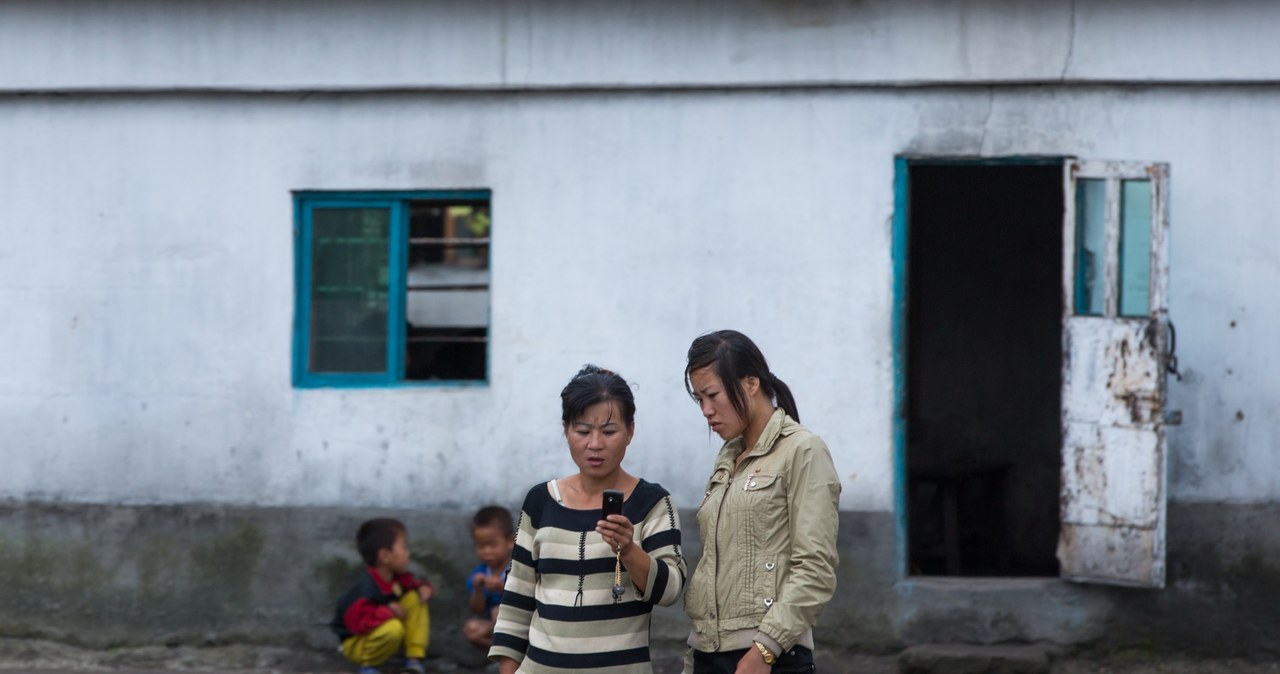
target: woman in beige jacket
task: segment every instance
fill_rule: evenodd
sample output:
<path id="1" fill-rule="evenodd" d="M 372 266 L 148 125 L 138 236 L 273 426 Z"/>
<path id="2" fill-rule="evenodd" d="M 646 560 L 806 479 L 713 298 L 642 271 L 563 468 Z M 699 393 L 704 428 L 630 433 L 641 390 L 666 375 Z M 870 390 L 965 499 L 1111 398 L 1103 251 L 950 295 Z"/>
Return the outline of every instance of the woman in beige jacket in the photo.
<path id="1" fill-rule="evenodd" d="M 701 559 L 689 583 L 685 606 L 692 623 L 685 671 L 695 674 L 728 673 L 752 674 L 814 672 L 812 626 L 834 592 L 840 484 L 825 442 L 802 425 L 790 389 L 771 372 L 760 349 L 744 334 L 726 329 L 698 337 L 689 348 L 685 379 L 688 392 L 699 404 L 707 425 L 725 441 L 718 455 L 697 515 L 703 547 Z"/>

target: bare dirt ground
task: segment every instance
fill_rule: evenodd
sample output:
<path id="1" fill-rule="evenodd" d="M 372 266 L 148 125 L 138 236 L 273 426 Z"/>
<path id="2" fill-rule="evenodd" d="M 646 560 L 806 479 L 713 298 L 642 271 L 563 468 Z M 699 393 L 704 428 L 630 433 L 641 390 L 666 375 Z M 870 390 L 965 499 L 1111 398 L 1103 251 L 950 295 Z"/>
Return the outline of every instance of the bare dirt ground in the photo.
<path id="1" fill-rule="evenodd" d="M 20 639 L 0 639 L 0 673 L 35 672 L 42 674 L 65 674 L 89 672 L 114 672 L 120 674 L 158 674 L 172 672 L 199 672 L 233 674 L 286 674 L 355 672 L 336 652 L 254 645 L 188 646 L 153 646 L 102 650 L 86 649 L 51 641 Z M 1280 660 L 1252 661 L 1237 659 L 1202 659 L 1176 655 L 1155 654 L 1143 651 L 1109 655 L 1086 654 L 1060 658 L 1052 664 L 1051 674 L 1280 674 Z M 874 655 L 832 652 L 819 651 L 817 671 L 822 673 L 895 674 L 899 673 L 897 655 Z M 673 649 L 654 649 L 655 674 L 674 674 L 679 671 L 679 653 Z M 429 671 L 463 674 L 488 671 L 483 668 L 463 667 L 448 658 L 428 659 Z M 392 666 L 383 669 L 389 674 L 399 671 Z"/>
<path id="2" fill-rule="evenodd" d="M 1271 674 L 1280 673 L 1280 661 L 1256 662 L 1233 659 L 1196 659 L 1179 656 L 1145 656 L 1128 662 L 1126 657 L 1111 658 L 1106 660 L 1077 658 L 1065 660 L 1055 663 L 1052 670 L 1053 674 L 1205 674 Z"/>

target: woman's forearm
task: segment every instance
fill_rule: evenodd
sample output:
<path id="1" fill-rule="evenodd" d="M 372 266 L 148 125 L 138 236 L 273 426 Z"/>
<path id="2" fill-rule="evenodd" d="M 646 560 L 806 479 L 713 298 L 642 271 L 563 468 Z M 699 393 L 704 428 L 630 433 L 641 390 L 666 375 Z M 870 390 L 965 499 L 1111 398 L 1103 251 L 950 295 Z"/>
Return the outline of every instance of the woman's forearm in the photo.
<path id="1" fill-rule="evenodd" d="M 647 584 L 652 561 L 650 557 L 637 542 L 628 546 L 621 556 L 622 565 L 630 576 L 634 585 L 643 592 Z"/>

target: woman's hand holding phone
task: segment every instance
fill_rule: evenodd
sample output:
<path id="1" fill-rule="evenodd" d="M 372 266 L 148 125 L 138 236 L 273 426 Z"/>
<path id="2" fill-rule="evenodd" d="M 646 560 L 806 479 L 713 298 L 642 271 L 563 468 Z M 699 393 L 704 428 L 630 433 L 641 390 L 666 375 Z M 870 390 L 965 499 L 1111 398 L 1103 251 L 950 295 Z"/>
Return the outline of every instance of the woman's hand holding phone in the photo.
<path id="1" fill-rule="evenodd" d="M 632 539 L 634 530 L 631 522 L 622 514 L 624 494 L 620 491 L 611 489 L 605 489 L 602 495 L 602 505 L 603 519 L 597 523 L 597 531 L 612 548 L 616 552 L 620 552 L 634 541 Z"/>

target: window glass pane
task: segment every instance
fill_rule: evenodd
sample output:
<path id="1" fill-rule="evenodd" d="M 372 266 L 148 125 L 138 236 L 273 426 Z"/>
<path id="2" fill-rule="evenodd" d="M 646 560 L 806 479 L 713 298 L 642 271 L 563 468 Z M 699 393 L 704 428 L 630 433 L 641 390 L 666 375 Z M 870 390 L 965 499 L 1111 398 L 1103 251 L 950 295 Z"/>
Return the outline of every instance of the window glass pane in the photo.
<path id="1" fill-rule="evenodd" d="M 378 373 L 386 371 L 388 340 L 387 328 L 390 219 L 390 210 L 385 208 L 315 208 L 312 213 L 311 339 L 309 371 L 317 373 Z"/>
<path id="2" fill-rule="evenodd" d="M 489 314 L 489 258 L 491 225 L 488 200 L 458 202 L 410 201 L 408 284 L 405 309 L 407 321 L 405 379 L 435 379 L 460 380 L 485 378 Z"/>
<path id="3" fill-rule="evenodd" d="M 1082 179 L 1077 181 L 1076 206 L 1076 253 L 1074 285 L 1075 289 L 1074 313 L 1078 315 L 1103 315 L 1105 307 L 1106 182 L 1099 179 Z"/>
<path id="4" fill-rule="evenodd" d="M 1151 211 L 1152 191 L 1151 182 L 1147 180 L 1126 180 L 1122 182 L 1121 203 L 1120 278 L 1119 315 L 1133 317 L 1149 315 L 1150 258 L 1150 248 L 1152 225 L 1152 215 Z"/>

